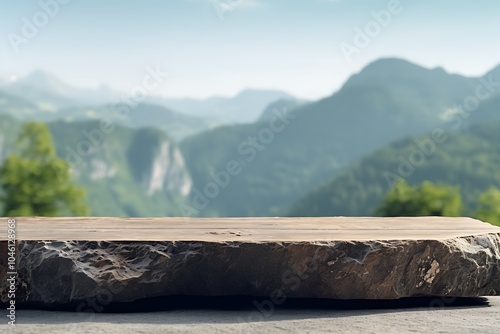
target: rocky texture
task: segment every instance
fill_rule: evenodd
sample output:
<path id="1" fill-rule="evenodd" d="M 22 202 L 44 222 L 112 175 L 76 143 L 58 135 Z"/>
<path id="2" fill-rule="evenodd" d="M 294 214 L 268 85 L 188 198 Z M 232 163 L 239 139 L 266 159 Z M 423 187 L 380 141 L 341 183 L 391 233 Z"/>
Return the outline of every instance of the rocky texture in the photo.
<path id="1" fill-rule="evenodd" d="M 205 219 L 170 218 L 142 219 L 96 218 L 17 218 L 18 254 L 18 282 L 17 301 L 46 306 L 93 300 L 104 302 L 128 302 L 150 297 L 176 295 L 221 296 L 226 295 L 245 295 L 268 297 L 277 304 L 283 296 L 349 299 L 391 299 L 420 296 L 437 296 L 470 297 L 486 295 L 500 295 L 500 228 L 468 218 L 338 218 L 227 218 Z M 2 301 L 6 303 L 5 288 L 5 238 L 3 234 L 0 244 L 2 255 L 0 265 Z"/>
<path id="2" fill-rule="evenodd" d="M 188 196 L 191 190 L 192 182 L 187 172 L 186 172 L 184 159 L 181 152 L 177 147 L 173 146 L 172 142 L 165 141 L 160 144 L 158 152 L 152 163 L 150 174 L 147 181 L 147 194 L 151 195 L 156 192 L 166 190 L 172 193 L 178 193 L 184 196 Z"/>

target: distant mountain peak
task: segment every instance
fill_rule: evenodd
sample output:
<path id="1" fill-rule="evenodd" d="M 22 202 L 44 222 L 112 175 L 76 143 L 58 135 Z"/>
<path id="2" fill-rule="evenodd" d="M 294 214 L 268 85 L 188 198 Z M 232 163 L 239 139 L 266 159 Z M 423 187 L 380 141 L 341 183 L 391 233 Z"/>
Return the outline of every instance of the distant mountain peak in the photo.
<path id="1" fill-rule="evenodd" d="M 65 82 L 56 76 L 43 70 L 38 69 L 10 84 L 9 89 L 12 94 L 30 99 L 34 101 L 53 104 L 58 107 L 76 106 L 82 104 L 93 105 L 107 103 L 111 101 L 116 94 L 110 87 L 104 84 L 95 89 L 75 87 Z"/>
<path id="2" fill-rule="evenodd" d="M 406 60 L 399 58 L 382 58 L 372 62 L 363 68 L 359 74 L 374 73 L 372 72 L 387 73 L 387 72 L 396 73 L 402 71 L 429 70 L 418 65 Z"/>
<path id="3" fill-rule="evenodd" d="M 63 83 L 60 79 L 53 75 L 47 72 L 40 69 L 37 69 L 32 72 L 26 76 L 20 79 L 21 80 L 25 82 L 40 83 L 50 83 L 57 82 L 62 84 Z"/>
<path id="4" fill-rule="evenodd" d="M 21 78 L 15 82 L 15 85 L 32 87 L 37 89 L 43 91 L 65 95 L 68 91 L 74 89 L 57 77 L 49 73 L 39 69 L 32 72 L 26 76 Z"/>
<path id="5" fill-rule="evenodd" d="M 440 88 L 454 85 L 456 81 L 467 81 L 472 79 L 455 74 L 450 74 L 441 67 L 436 67 L 432 69 L 424 67 L 400 58 L 382 58 L 369 64 L 360 71 L 349 78 L 341 89 L 363 86 L 373 86 L 389 88 L 397 90 L 408 89 L 416 91 L 420 87 L 431 87 Z"/>
<path id="6" fill-rule="evenodd" d="M 432 71 L 444 73 L 448 73 L 443 67 L 439 66 L 438 66 L 434 68 L 433 67 Z"/>

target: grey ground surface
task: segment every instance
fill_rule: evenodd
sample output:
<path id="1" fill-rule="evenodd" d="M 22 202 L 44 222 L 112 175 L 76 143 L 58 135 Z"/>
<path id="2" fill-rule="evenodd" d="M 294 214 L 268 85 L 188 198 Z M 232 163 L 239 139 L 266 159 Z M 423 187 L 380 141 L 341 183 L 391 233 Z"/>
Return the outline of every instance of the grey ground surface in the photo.
<path id="1" fill-rule="evenodd" d="M 384 309 L 373 308 L 369 309 L 302 309 L 298 308 L 278 309 L 261 315 L 256 309 L 229 310 L 181 310 L 139 313 L 111 313 L 90 315 L 67 312 L 24 310 L 17 310 L 17 324 L 16 328 L 5 325 L 6 317 L 0 327 L 0 333 L 65 333 L 86 333 L 90 334 L 109 333 L 127 334 L 134 333 L 273 333 L 424 333 L 500 333 L 500 297 L 489 297 L 481 303 L 473 303 L 468 305 L 442 307 L 442 300 L 410 308 Z"/>

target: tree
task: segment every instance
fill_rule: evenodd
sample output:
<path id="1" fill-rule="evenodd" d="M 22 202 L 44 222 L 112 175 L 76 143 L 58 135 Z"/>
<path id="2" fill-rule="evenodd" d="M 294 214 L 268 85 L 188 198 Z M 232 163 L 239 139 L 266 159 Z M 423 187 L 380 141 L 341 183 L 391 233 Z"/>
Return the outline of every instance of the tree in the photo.
<path id="1" fill-rule="evenodd" d="M 476 218 L 489 223 L 500 226 L 500 189 L 491 187 L 479 197 L 476 211 L 474 215 Z"/>
<path id="2" fill-rule="evenodd" d="M 383 201 L 376 211 L 378 215 L 391 217 L 402 216 L 460 216 L 462 212 L 462 202 L 459 188 L 443 185 L 439 185 L 426 181 L 420 185 L 414 187 L 410 186 L 404 181 L 399 181 L 394 186 L 386 195 Z"/>
<path id="3" fill-rule="evenodd" d="M 3 191 L 0 198 L 4 204 L 3 211 L 3 216 L 56 216 L 71 213 L 75 215 L 86 215 L 90 212 L 86 203 L 84 190 L 72 183 L 68 164 L 63 160 L 57 157 L 50 132 L 45 124 L 37 122 L 27 122 L 22 126 L 16 145 L 17 152 L 9 156 L 0 168 L 0 186 Z"/>

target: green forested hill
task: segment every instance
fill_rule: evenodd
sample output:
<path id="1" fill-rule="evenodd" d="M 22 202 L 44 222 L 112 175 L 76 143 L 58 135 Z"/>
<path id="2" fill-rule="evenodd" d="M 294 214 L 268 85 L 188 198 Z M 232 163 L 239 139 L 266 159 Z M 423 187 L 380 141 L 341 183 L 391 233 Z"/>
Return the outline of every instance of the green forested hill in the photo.
<path id="1" fill-rule="evenodd" d="M 445 117 L 470 94 L 474 94 L 478 79 L 449 74 L 441 69 L 429 70 L 399 59 L 383 59 L 373 63 L 349 80 L 342 89 L 328 98 L 291 110 L 292 118 L 282 132 L 276 133 L 262 148 L 262 139 L 257 142 L 255 159 L 247 161 L 250 155 L 246 153 L 252 136 L 258 138 L 258 134 L 270 127 L 269 120 L 249 125 L 223 127 L 188 138 L 181 145 L 196 189 L 202 192 L 206 184 L 212 182 L 212 174 L 225 169 L 228 162 L 234 160 L 239 161 L 243 168 L 240 174 L 232 178 L 228 186 L 220 191 L 204 210 L 199 211 L 201 215 L 243 216 L 254 215 L 278 215 L 284 213 L 296 200 L 330 180 L 341 170 L 366 154 L 398 138 L 424 133 L 446 121 Z"/>
<path id="2" fill-rule="evenodd" d="M 500 121 L 491 124 L 476 126 L 464 131 L 449 131 L 442 135 L 442 142 L 433 141 L 435 147 L 433 151 L 430 139 L 433 134 L 399 140 L 365 157 L 354 166 L 347 169 L 329 183 L 314 191 L 293 205 L 289 213 L 292 216 L 356 216 L 373 215 L 375 208 L 388 190 L 394 178 L 403 176 L 410 184 L 418 184 L 426 180 L 434 182 L 460 186 L 467 214 L 471 213 L 480 194 L 492 186 L 500 187 Z"/>
<path id="3" fill-rule="evenodd" d="M 178 204 L 183 202 L 191 187 L 191 180 L 185 168 L 183 159 L 178 148 L 169 137 L 160 130 L 150 128 L 132 129 L 116 125 L 104 135 L 102 126 L 98 121 L 75 122 L 61 122 L 48 123 L 53 137 L 58 155 L 68 161 L 73 168 L 73 174 L 77 182 L 86 189 L 92 215 L 97 216 L 179 216 Z M 0 115 L 0 161 L 13 149 L 20 122 L 8 116 Z"/>
<path id="4" fill-rule="evenodd" d="M 148 127 L 154 127 L 162 130 L 169 134 L 174 140 L 178 141 L 184 138 L 211 128 L 212 124 L 209 120 L 176 112 L 159 105 L 141 103 L 134 107 L 126 107 L 128 111 L 123 115 L 117 114 L 121 111 L 113 111 L 112 106 L 86 107 L 76 107 L 61 109 L 48 120 L 58 120 L 60 119 L 68 121 L 97 120 L 105 118 L 110 119 L 114 122 L 124 126 L 133 128 Z M 118 106 L 123 109 L 123 106 Z"/>
<path id="5" fill-rule="evenodd" d="M 0 90 L 0 113 L 10 115 L 21 121 L 30 120 L 36 120 L 46 122 L 52 122 L 60 120 L 71 122 L 75 122 L 91 120 L 109 119 L 116 123 L 129 127 L 136 128 L 152 126 L 165 131 L 174 139 L 178 141 L 193 134 L 209 129 L 215 124 L 210 120 L 175 112 L 165 107 L 158 105 L 141 103 L 134 107 L 125 107 L 121 104 L 116 108 L 118 111 L 113 110 L 112 105 L 67 107 L 60 109 L 50 109 L 50 104 L 36 103 L 36 104 L 17 96 L 12 95 Z M 128 110 L 121 114 L 122 110 Z"/>

